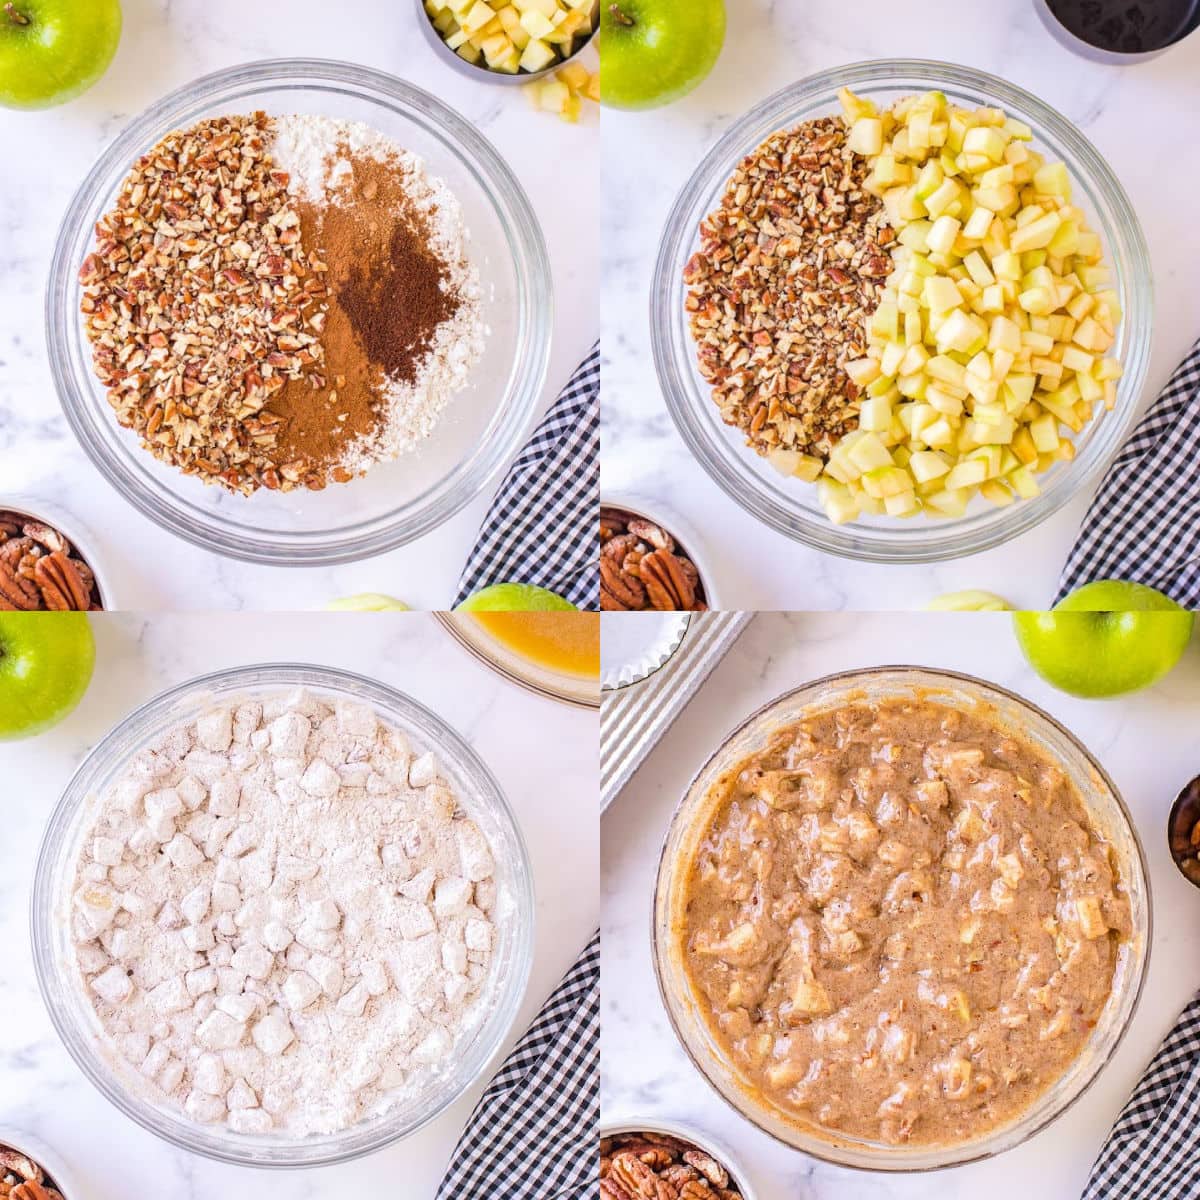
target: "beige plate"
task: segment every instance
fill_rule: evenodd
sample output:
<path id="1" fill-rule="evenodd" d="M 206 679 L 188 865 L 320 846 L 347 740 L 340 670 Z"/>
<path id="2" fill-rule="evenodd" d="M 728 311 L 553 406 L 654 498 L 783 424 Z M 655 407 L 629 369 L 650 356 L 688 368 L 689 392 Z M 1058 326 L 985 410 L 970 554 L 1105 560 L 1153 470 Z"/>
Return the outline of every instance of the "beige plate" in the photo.
<path id="1" fill-rule="evenodd" d="M 514 651 L 495 638 L 469 614 L 437 613 L 436 618 L 458 642 L 476 658 L 490 668 L 511 681 L 529 690 L 548 698 L 580 707 L 596 709 L 600 703 L 600 680 L 551 670 L 535 663 Z"/>

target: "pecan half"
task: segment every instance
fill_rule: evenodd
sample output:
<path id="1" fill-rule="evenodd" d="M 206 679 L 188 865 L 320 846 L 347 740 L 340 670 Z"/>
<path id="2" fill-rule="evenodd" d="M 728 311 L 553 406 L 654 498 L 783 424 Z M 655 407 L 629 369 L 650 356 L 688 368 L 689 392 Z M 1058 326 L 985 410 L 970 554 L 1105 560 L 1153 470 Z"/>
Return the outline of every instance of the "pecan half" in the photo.
<path id="1" fill-rule="evenodd" d="M 640 577 L 645 584 L 647 594 L 655 608 L 665 611 L 691 610 L 695 602 L 694 590 L 676 555 L 660 548 L 645 556 L 639 564 Z"/>
<path id="2" fill-rule="evenodd" d="M 0 1144 L 0 1175 L 10 1173 L 16 1176 L 21 1181 L 43 1182 L 45 1175 L 40 1165 L 24 1154 L 17 1150 Z"/>
<path id="3" fill-rule="evenodd" d="M 621 1152 L 613 1156 L 611 1177 L 639 1200 L 678 1200 L 678 1192 L 665 1180 L 660 1178 L 656 1171 L 636 1156 L 627 1152 Z"/>
<path id="4" fill-rule="evenodd" d="M 669 551 L 673 551 L 675 547 L 674 540 L 669 533 L 658 525 L 639 517 L 631 517 L 627 524 L 628 531 L 639 539 L 649 543 L 652 547 Z"/>
<path id="5" fill-rule="evenodd" d="M 721 1188 L 727 1187 L 729 1183 L 729 1176 L 725 1168 L 709 1155 L 699 1150 L 688 1150 L 683 1155 L 683 1161 L 694 1168 L 713 1184 Z"/>
<path id="6" fill-rule="evenodd" d="M 646 590 L 640 579 L 624 572 L 619 564 L 604 556 L 600 563 L 601 589 L 601 608 L 610 611 L 640 611 L 646 607 Z"/>
<path id="7" fill-rule="evenodd" d="M 24 534 L 43 547 L 50 553 L 61 553 L 67 555 L 71 555 L 71 546 L 59 531 L 41 522 L 33 521 L 27 521 L 23 526 Z"/>
<path id="8" fill-rule="evenodd" d="M 42 591 L 42 596 L 48 609 L 60 611 L 86 611 L 89 606 L 90 598 L 83 586 L 82 580 L 74 564 L 64 553 L 57 551 L 38 560 L 34 567 L 34 577 Z"/>

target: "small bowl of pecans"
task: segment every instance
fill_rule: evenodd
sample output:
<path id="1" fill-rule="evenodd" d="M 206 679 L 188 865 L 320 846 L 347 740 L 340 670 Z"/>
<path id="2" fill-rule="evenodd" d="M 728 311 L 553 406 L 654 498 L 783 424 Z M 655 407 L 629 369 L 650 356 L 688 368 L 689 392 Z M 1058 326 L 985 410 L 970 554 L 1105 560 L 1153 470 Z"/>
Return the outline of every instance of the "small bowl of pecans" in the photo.
<path id="1" fill-rule="evenodd" d="M 713 588 L 712 573 L 701 557 L 698 540 L 674 514 L 663 515 L 639 499 L 627 496 L 602 498 L 600 517 L 600 548 L 601 608 L 606 611 L 628 612 L 645 611 L 703 611 L 720 608 Z"/>
<path id="2" fill-rule="evenodd" d="M 97 611 L 113 607 L 111 591 L 94 556 L 83 550 L 74 524 L 58 512 L 49 513 L 39 501 L 35 507 L 23 501 L 10 501 L 0 498 L 0 611 Z"/>
<path id="3" fill-rule="evenodd" d="M 1184 786 L 1173 802 L 1168 819 L 1168 844 L 1173 861 L 1181 873 L 1195 886 L 1200 887 L 1200 775 Z"/>
<path id="4" fill-rule="evenodd" d="M 0 1129 L 0 1196 L 5 1200 L 78 1200 L 81 1194 L 68 1179 L 64 1168 L 55 1161 L 49 1150 L 28 1135 Z"/>
<path id="5" fill-rule="evenodd" d="M 600 1200 L 755 1200 L 747 1174 L 723 1146 L 714 1143 L 710 1136 L 675 1123 L 651 1121 L 600 1127 Z"/>

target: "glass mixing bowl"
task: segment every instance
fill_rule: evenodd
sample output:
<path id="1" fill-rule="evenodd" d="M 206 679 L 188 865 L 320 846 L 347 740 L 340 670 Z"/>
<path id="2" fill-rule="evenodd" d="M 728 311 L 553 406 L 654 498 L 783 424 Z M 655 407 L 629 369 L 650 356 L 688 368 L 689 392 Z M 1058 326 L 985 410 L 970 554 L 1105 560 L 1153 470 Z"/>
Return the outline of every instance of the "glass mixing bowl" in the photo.
<path id="1" fill-rule="evenodd" d="M 686 444 L 712 478 L 753 516 L 780 532 L 820 550 L 866 561 L 909 563 L 949 559 L 994 547 L 1034 527 L 1087 487 L 1120 445 L 1133 419 L 1148 363 L 1153 313 L 1151 270 L 1147 246 L 1129 199 L 1101 155 L 1068 120 L 1029 93 L 1001 79 L 967 68 L 923 60 L 887 60 L 850 65 L 809 77 L 765 100 L 736 122 L 708 152 L 676 200 L 664 231 L 651 288 L 651 336 L 655 365 L 668 408 Z M 1033 128 L 1033 148 L 1066 164 L 1074 186 L 1074 199 L 1102 239 L 1124 315 L 1112 353 L 1125 365 L 1114 411 L 1097 418 L 1075 440 L 1077 457 L 1038 476 L 1041 495 L 1000 509 L 978 497 L 963 518 L 940 520 L 922 516 L 904 519 L 865 515 L 845 526 L 833 525 L 819 505 L 815 486 L 781 474 L 746 446 L 741 432 L 725 425 L 696 364 L 696 348 L 685 322 L 683 268 L 698 246 L 698 223 L 715 207 L 737 163 L 774 132 L 807 120 L 841 112 L 836 93 L 844 85 L 884 106 L 905 95 L 936 89 L 961 106 L 998 106 Z"/>
<path id="2" fill-rule="evenodd" d="M 1111 1057 L 1132 1020 L 1146 973 L 1152 929 L 1151 900 L 1143 851 L 1126 806 L 1111 779 L 1083 745 L 1055 719 L 1014 693 L 968 675 L 910 666 L 889 666 L 846 672 L 813 681 L 770 702 L 738 727 L 700 770 L 675 810 L 665 839 L 657 876 L 652 922 L 653 956 L 660 994 L 671 1023 L 687 1055 L 716 1091 L 746 1119 L 787 1145 L 839 1165 L 883 1171 L 923 1171 L 957 1165 L 1009 1150 L 1045 1127 L 1084 1093 Z M 1081 795 L 1094 828 L 1111 844 L 1131 906 L 1133 934 L 1120 953 L 1110 998 L 1088 1042 L 1071 1067 L 1016 1120 L 974 1139 L 950 1145 L 896 1145 L 845 1136 L 801 1122 L 754 1095 L 714 1039 L 683 966 L 678 934 L 684 918 L 683 884 L 704 836 L 707 791 L 724 773 L 766 745 L 780 728 L 813 714 L 854 702 L 917 698 L 960 710 L 982 709 L 992 719 L 1019 732 L 1064 771 Z"/>
<path id="3" fill-rule="evenodd" d="M 366 558 L 406 543 L 438 526 L 475 497 L 518 450 L 533 417 L 546 374 L 552 326 L 552 288 L 546 248 L 533 209 L 509 167 L 473 125 L 430 94 L 385 73 L 346 63 L 290 58 L 249 64 L 210 74 L 165 97 L 127 127 L 102 155 L 78 190 L 63 221 L 51 266 L 45 306 L 49 356 L 58 392 L 69 423 L 93 463 L 122 496 L 158 525 L 198 545 L 235 558 L 280 565 L 330 564 Z M 80 322 L 78 271 L 91 246 L 94 222 L 107 210 L 134 160 L 168 132 L 207 117 L 260 109 L 274 114 L 307 113 L 365 122 L 421 157 L 459 198 L 470 235 L 469 251 L 479 271 L 484 317 L 491 331 L 467 386 L 453 396 L 430 438 L 393 462 L 377 464 L 363 477 L 319 491 L 259 492 L 248 498 L 202 483 L 160 462 L 139 446 L 135 433 L 120 427 L 92 370 L 90 348 Z"/>
<path id="4" fill-rule="evenodd" d="M 274 664 L 233 668 L 196 678 L 160 694 L 126 717 L 95 746 L 70 780 L 48 824 L 36 865 L 31 908 L 31 929 L 37 981 L 54 1026 L 80 1069 L 116 1108 L 145 1128 L 177 1146 L 219 1160 L 259 1167 L 302 1167 L 345 1162 L 409 1136 L 440 1114 L 479 1078 L 501 1046 L 515 1020 L 527 986 L 534 952 L 534 891 L 528 853 L 514 815 L 496 779 L 470 746 L 437 715 L 407 696 L 377 682 L 346 671 L 301 664 Z M 169 727 L 195 717 L 216 700 L 248 697 L 300 687 L 321 695 L 349 697 L 370 704 L 382 719 L 406 732 L 415 750 L 434 749 L 444 774 L 490 842 L 496 862 L 497 910 L 495 956 L 488 981 L 478 1003 L 479 1021 L 462 1034 L 444 1070 L 432 1073 L 421 1092 L 401 1098 L 395 1106 L 339 1133 L 292 1139 L 280 1135 L 250 1136 L 193 1121 L 182 1112 L 135 1095 L 129 1082 L 139 1078 L 130 1066 L 118 1069 L 98 1049 L 99 1023 L 77 979 L 72 961 L 70 912 L 73 870 L 96 800 L 111 787 L 136 752 Z"/>

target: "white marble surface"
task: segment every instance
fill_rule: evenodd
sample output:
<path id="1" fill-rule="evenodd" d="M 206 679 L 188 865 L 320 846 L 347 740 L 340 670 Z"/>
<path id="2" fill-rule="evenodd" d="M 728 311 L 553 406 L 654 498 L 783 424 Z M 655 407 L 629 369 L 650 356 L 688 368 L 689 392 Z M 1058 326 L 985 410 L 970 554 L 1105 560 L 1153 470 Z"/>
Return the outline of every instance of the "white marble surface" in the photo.
<path id="1" fill-rule="evenodd" d="M 344 1167 L 272 1174 L 221 1165 L 176 1150 L 117 1113 L 81 1075 L 54 1034 L 33 980 L 27 929 L 28 898 L 41 831 L 67 779 L 88 748 L 132 708 L 169 686 L 217 667 L 265 661 L 310 661 L 367 673 L 427 704 L 465 737 L 494 771 L 512 804 L 529 845 L 537 894 L 537 950 L 531 983 L 508 1045 L 516 1040 L 590 937 L 598 922 L 595 760 L 596 714 L 542 699 L 494 675 L 468 655 L 428 615 L 246 615 L 229 622 L 213 615 L 138 617 L 121 614 L 95 618 L 98 649 L 97 675 L 81 706 L 59 727 L 31 741 L 0 744 L 0 769 L 6 812 L 0 847 L 0 939 L 4 962 L 0 985 L 0 1128 L 31 1131 L 58 1153 L 80 1179 L 80 1192 L 67 1200 L 124 1200 L 132 1194 L 159 1200 L 196 1200 L 268 1193 L 279 1200 L 340 1200 L 353 1195 L 431 1199 L 484 1080 L 427 1128 L 401 1144 Z"/>
<path id="2" fill-rule="evenodd" d="M 0 112 L 0 140 L 6 151 L 0 178 L 0 498 L 16 491 L 56 499 L 92 529 L 115 576 L 122 608 L 315 608 L 335 597 L 365 591 L 396 593 L 418 608 L 446 608 L 495 486 L 439 529 L 401 549 L 365 562 L 326 569 L 288 570 L 244 564 L 207 554 L 159 529 L 126 504 L 95 472 L 62 418 L 47 364 L 41 317 L 42 293 L 59 222 L 79 182 L 101 150 L 130 120 L 163 94 L 213 70 L 268 57 L 298 56 L 340 58 L 388 71 L 429 90 L 473 121 L 513 167 L 543 226 L 553 270 L 556 308 L 552 357 L 541 408 L 547 406 L 598 337 L 599 249 L 595 231 L 599 216 L 598 108 L 591 104 L 583 123 L 574 127 L 533 109 L 520 88 L 489 85 L 461 76 L 433 54 L 417 27 L 414 0 L 246 2 L 242 0 L 124 0 L 125 30 L 117 56 L 106 78 L 77 102 L 43 113 Z"/>
<path id="3" fill-rule="evenodd" d="M 1195 642 L 1176 671 L 1154 689 L 1119 701 L 1087 702 L 1056 693 L 1024 664 L 1004 615 L 794 615 L 760 614 L 609 809 L 602 827 L 603 1030 L 602 1039 L 602 1113 L 604 1121 L 655 1117 L 680 1120 L 716 1135 L 745 1163 L 760 1200 L 931 1200 L 943 1196 L 998 1200 L 1021 1196 L 1067 1199 L 1079 1194 L 1097 1149 L 1147 1061 L 1200 979 L 1200 894 L 1177 873 L 1166 852 L 1165 817 L 1175 792 L 1200 769 L 1195 732 L 1200 713 L 1200 641 Z M 1133 1024 L 1112 1062 L 1072 1110 L 1024 1145 L 990 1161 L 931 1175 L 902 1177 L 853 1172 L 820 1163 L 776 1143 L 741 1119 L 710 1090 L 679 1048 L 661 1007 L 652 972 L 649 941 L 651 898 L 659 848 L 674 805 L 698 767 L 745 716 L 786 690 L 831 671 L 898 662 L 947 667 L 981 676 L 1019 692 L 1057 717 L 1085 743 L 1111 773 L 1132 811 L 1146 849 L 1153 894 L 1155 929 L 1147 985 Z"/>
<path id="4" fill-rule="evenodd" d="M 813 551 L 760 524 L 712 483 L 679 438 L 660 395 L 650 353 L 647 313 L 650 277 L 667 212 L 705 150 L 745 111 L 782 87 L 816 71 L 867 59 L 904 56 L 947 60 L 995 73 L 1034 92 L 1076 122 L 1107 158 L 1130 195 L 1148 239 L 1156 281 L 1157 325 L 1143 403 L 1149 403 L 1200 332 L 1196 280 L 1200 275 L 1200 241 L 1191 229 L 1200 182 L 1200 157 L 1181 144 L 1183 114 L 1200 99 L 1200 37 L 1195 36 L 1156 60 L 1130 67 L 1101 67 L 1070 54 L 1046 33 L 1030 0 L 995 3 L 925 0 L 913 10 L 884 0 L 805 0 L 736 0 L 725 49 L 711 76 L 685 100 L 649 114 L 604 112 L 602 139 L 604 182 L 604 414 L 601 486 L 667 502 L 704 536 L 726 607 L 748 609 L 916 608 L 941 591 L 970 587 L 992 588 L 1025 607 L 1045 606 L 1087 506 L 1084 496 L 1017 541 L 985 554 L 940 565 L 904 568 L 858 563 Z"/>

